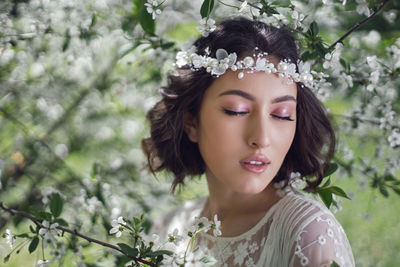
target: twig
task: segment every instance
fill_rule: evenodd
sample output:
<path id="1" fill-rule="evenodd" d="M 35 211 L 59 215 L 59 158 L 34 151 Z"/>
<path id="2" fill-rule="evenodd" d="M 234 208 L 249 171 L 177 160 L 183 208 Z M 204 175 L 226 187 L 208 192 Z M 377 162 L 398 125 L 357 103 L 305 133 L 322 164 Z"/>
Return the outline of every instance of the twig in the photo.
<path id="1" fill-rule="evenodd" d="M 22 129 L 25 133 L 29 135 L 29 131 L 28 127 L 27 127 L 20 121 L 7 111 L 4 108 L 0 107 L 0 113 L 2 113 L 3 114 L 5 118 L 10 119 L 8 120 L 13 121 L 17 124 L 20 125 Z"/>
<path id="2" fill-rule="evenodd" d="M 79 237 L 93 243 L 116 250 L 133 260 L 138 261 L 144 264 L 151 266 L 155 266 L 154 264 L 140 258 L 134 257 L 127 254 L 118 247 L 114 245 L 83 235 L 76 230 L 72 230 L 65 228 L 61 226 L 59 226 L 56 228 L 63 232 L 66 232 Z M 37 226 L 42 227 L 40 220 L 24 212 L 6 207 L 1 201 L 0 204 L 0 208 L 8 212 L 13 216 L 17 215 L 29 219 L 34 222 Z"/>
<path id="3" fill-rule="evenodd" d="M 254 4 L 248 2 L 248 5 L 259 10 L 263 9 Z M 236 0 L 242 3 L 246 0 Z"/>
<path id="4" fill-rule="evenodd" d="M 328 49 L 330 50 L 335 47 L 336 44 L 340 42 L 341 42 L 354 31 L 356 30 L 364 24 L 382 10 L 382 8 L 391 0 L 383 0 L 380 5 L 378 9 L 367 17 L 357 23 L 351 28 L 341 37 L 331 45 Z"/>
<path id="5" fill-rule="evenodd" d="M 381 123 L 378 119 L 372 120 L 374 119 L 369 119 L 361 117 L 354 116 L 342 114 L 331 114 L 332 116 L 337 117 L 342 117 L 346 119 L 352 120 L 356 120 L 362 122 L 367 122 L 374 125 L 380 125 Z M 395 128 L 399 128 L 400 125 L 390 124 L 391 127 Z"/>

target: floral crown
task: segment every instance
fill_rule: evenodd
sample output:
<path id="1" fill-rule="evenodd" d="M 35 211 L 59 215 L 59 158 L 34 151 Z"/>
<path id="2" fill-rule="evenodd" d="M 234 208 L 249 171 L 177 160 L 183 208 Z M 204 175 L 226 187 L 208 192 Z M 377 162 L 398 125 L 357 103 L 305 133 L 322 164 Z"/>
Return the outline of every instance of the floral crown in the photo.
<path id="1" fill-rule="evenodd" d="M 322 74 L 314 71 L 310 71 L 310 66 L 299 61 L 297 65 L 299 70 L 298 72 L 296 68 L 296 64 L 287 59 L 281 60 L 276 66 L 267 59 L 268 53 L 261 51 L 256 46 L 255 53 L 251 56 L 247 56 L 241 60 L 237 60 L 237 56 L 236 52 L 228 54 L 226 50 L 221 48 L 216 50 L 216 58 L 210 57 L 210 52 L 208 48 L 205 49 L 206 55 L 200 55 L 195 52 L 196 48 L 194 46 L 189 49 L 190 50 L 178 52 L 176 56 L 176 66 L 180 68 L 186 66 L 190 67 L 191 70 L 196 71 L 204 69 L 214 77 L 218 77 L 230 69 L 233 71 L 240 71 L 238 74 L 238 79 L 243 79 L 245 70 L 247 73 L 262 72 L 269 74 L 274 73 L 282 77 L 288 78 L 288 84 L 291 84 L 293 81 L 302 83 L 306 86 L 312 88 L 317 80 L 326 77 Z"/>

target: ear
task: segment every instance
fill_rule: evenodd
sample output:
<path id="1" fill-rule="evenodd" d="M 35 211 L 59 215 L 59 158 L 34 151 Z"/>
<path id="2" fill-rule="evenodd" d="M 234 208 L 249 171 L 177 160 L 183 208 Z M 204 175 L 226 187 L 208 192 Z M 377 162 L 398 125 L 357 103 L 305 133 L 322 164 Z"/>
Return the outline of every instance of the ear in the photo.
<path id="1" fill-rule="evenodd" d="M 198 129 L 198 123 L 197 118 L 196 118 L 188 112 L 187 111 L 184 115 L 184 130 L 188 137 L 191 142 L 197 143 L 198 141 L 197 131 Z"/>

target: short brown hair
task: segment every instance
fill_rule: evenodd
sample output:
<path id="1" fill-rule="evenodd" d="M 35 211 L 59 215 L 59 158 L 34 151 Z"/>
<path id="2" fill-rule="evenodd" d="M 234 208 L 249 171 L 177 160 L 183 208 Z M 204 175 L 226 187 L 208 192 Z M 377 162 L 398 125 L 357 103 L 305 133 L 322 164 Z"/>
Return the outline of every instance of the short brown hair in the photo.
<path id="1" fill-rule="evenodd" d="M 160 89 L 163 98 L 148 112 L 147 117 L 151 126 L 151 136 L 142 140 L 142 148 L 148 159 L 148 166 L 153 174 L 164 169 L 172 172 L 175 177 L 171 189 L 173 193 L 178 184 L 184 184 L 184 178 L 188 175 L 192 176 L 204 174 L 205 170 L 205 164 L 196 143 L 190 141 L 184 130 L 184 115 L 188 112 L 197 119 L 205 91 L 211 85 L 215 78 L 204 70 L 193 71 L 186 67 L 177 69 L 177 73 L 169 75 L 167 86 Z M 295 137 L 280 169 L 272 182 L 288 181 L 291 172 L 296 171 L 301 173 L 308 183 L 306 190 L 312 191 L 321 183 L 324 173 L 334 153 L 335 147 L 335 135 L 326 111 L 312 91 L 301 83 L 297 83 L 297 117 Z M 298 62 L 298 53 L 294 39 L 289 31 L 269 26 L 262 22 L 250 20 L 245 18 L 235 18 L 222 21 L 208 37 L 201 37 L 194 42 L 197 54 L 205 55 L 207 47 L 210 52 L 210 56 L 215 57 L 215 53 L 218 48 L 223 48 L 229 53 L 235 52 L 239 58 L 253 53 L 257 48 L 280 60 L 287 59 L 294 63 Z"/>

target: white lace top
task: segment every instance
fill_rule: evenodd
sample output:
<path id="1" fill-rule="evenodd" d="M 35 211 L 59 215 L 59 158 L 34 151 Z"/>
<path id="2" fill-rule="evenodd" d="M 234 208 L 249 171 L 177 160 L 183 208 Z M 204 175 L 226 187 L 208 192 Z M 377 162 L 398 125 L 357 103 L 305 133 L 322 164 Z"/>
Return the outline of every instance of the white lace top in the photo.
<path id="1" fill-rule="evenodd" d="M 267 266 L 271 267 L 300 266 L 330 266 L 334 260 L 339 266 L 355 266 L 351 248 L 343 228 L 337 221 L 331 212 L 321 203 L 311 199 L 298 192 L 291 191 L 271 207 L 265 215 L 256 225 L 246 232 L 236 237 L 215 237 L 206 233 L 201 233 L 197 238 L 197 243 L 218 261 L 217 266 L 229 267 L 238 266 Z M 196 216 L 198 217 L 204 206 L 206 198 L 187 202 L 166 216 L 161 228 L 155 227 L 155 231 L 162 237 L 166 237 L 168 233 L 172 233 L 176 227 L 181 233 L 192 225 Z"/>

